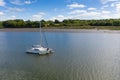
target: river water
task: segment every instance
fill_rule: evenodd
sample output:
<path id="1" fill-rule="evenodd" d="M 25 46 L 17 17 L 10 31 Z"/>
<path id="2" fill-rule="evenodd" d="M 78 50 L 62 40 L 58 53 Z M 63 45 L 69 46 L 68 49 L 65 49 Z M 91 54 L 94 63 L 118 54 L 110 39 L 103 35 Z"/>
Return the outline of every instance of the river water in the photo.
<path id="1" fill-rule="evenodd" d="M 39 32 L 0 32 L 0 80 L 119 80 L 120 78 L 120 34 L 114 33 L 85 33 L 55 32 L 45 32 L 46 36 L 49 46 L 56 51 L 52 54 L 42 56 L 30 54 L 26 54 L 25 51 L 33 45 L 35 44 L 39 44 L 40 40 Z"/>

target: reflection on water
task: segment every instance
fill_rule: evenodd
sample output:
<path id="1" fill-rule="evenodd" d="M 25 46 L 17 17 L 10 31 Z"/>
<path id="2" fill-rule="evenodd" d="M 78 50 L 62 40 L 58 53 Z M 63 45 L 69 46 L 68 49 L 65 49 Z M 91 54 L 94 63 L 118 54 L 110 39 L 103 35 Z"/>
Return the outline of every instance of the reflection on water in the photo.
<path id="1" fill-rule="evenodd" d="M 54 54 L 51 54 L 46 56 L 42 56 L 27 54 L 26 55 L 25 50 L 34 44 L 39 44 L 39 40 L 40 40 L 39 36 L 39 32 L 0 32 L 0 80 L 119 80 L 120 78 L 120 34 L 109 33 L 74 33 L 50 32 L 46 32 L 48 42 L 50 47 L 54 49 Z"/>

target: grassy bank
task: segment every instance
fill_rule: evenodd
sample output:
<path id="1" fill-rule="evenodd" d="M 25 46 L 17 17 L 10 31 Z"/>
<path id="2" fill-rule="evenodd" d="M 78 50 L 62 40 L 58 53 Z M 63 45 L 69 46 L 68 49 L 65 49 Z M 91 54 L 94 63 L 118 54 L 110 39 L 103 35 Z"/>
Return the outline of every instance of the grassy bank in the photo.
<path id="1" fill-rule="evenodd" d="M 44 29 L 95 29 L 100 30 L 98 29 L 103 30 L 120 30 L 120 26 L 61 26 L 59 27 L 44 27 Z"/>

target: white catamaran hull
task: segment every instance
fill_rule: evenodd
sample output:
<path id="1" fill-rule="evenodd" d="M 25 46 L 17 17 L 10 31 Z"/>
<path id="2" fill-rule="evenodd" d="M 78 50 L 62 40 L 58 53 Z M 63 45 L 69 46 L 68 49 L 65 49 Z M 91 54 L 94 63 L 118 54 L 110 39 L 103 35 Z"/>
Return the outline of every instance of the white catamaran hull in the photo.
<path id="1" fill-rule="evenodd" d="M 40 54 L 48 54 L 53 52 L 53 50 L 49 48 L 40 47 L 36 46 L 38 47 L 34 46 L 32 48 L 26 51 L 27 53 Z"/>

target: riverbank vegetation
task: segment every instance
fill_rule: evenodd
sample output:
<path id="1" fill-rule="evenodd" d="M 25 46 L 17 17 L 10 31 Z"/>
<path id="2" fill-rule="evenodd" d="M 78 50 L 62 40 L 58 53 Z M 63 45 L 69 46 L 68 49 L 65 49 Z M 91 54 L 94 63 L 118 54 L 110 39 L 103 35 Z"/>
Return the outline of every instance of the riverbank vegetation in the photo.
<path id="1" fill-rule="evenodd" d="M 60 28 L 65 29 L 63 28 L 68 29 L 70 29 L 68 28 L 73 29 L 107 29 L 120 30 L 120 19 L 109 19 L 93 20 L 87 20 L 71 19 L 67 19 L 65 20 L 61 21 L 57 20 L 53 21 L 48 20 L 50 21 L 41 20 L 41 23 L 42 27 L 47 28 Z M 21 19 L 17 19 L 15 20 L 11 20 L 1 21 L 0 24 L 0 28 L 38 28 L 39 26 L 39 21 L 31 21 L 29 20 L 25 21 Z"/>

